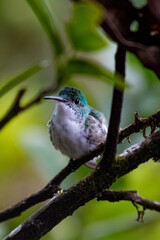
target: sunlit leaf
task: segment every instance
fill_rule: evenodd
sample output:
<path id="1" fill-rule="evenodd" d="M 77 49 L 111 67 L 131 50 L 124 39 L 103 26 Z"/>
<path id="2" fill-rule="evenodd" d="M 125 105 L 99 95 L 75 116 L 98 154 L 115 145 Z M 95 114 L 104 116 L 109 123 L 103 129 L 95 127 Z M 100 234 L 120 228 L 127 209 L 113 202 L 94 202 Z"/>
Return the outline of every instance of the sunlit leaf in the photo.
<path id="1" fill-rule="evenodd" d="M 63 53 L 64 49 L 64 47 L 62 43 L 60 38 L 59 33 L 56 26 L 52 16 L 45 3 L 44 0 L 26 0 L 29 4 L 36 15 L 39 21 L 43 27 L 47 34 L 50 40 L 55 53 L 55 54 L 59 55 L 59 54 Z"/>
<path id="2" fill-rule="evenodd" d="M 50 64 L 45 60 L 43 61 L 42 61 L 38 64 L 30 67 L 22 71 L 16 75 L 7 80 L 7 83 L 3 86 L 0 88 L 0 97 L 1 97 L 13 88 L 30 77 L 40 71 L 48 66 Z"/>
<path id="3" fill-rule="evenodd" d="M 83 51 L 95 51 L 100 49 L 106 47 L 107 44 L 105 38 L 100 30 L 100 26 L 98 29 L 98 24 L 101 22 L 102 18 L 102 13 L 103 11 L 99 4 L 87 3 L 75 3 L 74 5 L 73 16 L 72 20 L 70 22 L 67 27 L 69 37 L 75 49 Z"/>
<path id="4" fill-rule="evenodd" d="M 117 87 L 117 88 L 121 89 L 127 86 L 127 84 L 124 84 L 120 76 L 116 76 L 110 71 L 98 63 L 83 59 L 73 59 L 69 61 L 67 66 L 66 68 L 66 72 L 67 76 L 71 77 L 74 75 L 89 75 L 96 78 L 109 82 L 113 82 L 116 83 Z"/>

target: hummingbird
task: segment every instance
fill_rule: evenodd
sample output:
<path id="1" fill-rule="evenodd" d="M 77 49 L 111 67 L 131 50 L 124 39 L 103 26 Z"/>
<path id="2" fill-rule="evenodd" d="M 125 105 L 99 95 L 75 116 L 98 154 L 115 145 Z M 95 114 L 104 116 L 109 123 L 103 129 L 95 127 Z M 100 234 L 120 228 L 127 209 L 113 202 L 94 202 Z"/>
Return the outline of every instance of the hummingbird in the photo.
<path id="1" fill-rule="evenodd" d="M 75 88 L 67 86 L 58 93 L 58 96 L 45 96 L 44 99 L 55 100 L 56 102 L 55 109 L 49 122 L 49 132 L 51 141 L 55 148 L 61 151 L 61 153 L 68 156 L 72 160 L 80 158 L 88 154 L 92 151 L 96 149 L 100 144 L 106 142 L 107 130 L 107 125 L 106 120 L 103 114 L 97 110 L 88 105 L 85 95 L 79 90 Z M 95 159 L 91 159 L 86 165 L 92 168 L 96 168 Z"/>

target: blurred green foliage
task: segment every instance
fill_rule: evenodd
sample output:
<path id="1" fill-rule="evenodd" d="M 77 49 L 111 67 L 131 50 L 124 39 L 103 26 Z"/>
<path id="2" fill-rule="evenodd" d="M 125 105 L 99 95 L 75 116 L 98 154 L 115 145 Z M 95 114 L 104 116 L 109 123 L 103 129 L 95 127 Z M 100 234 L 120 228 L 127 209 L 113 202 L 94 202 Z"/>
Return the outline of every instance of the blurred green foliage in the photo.
<path id="1" fill-rule="evenodd" d="M 43 69 L 49 65 L 47 62 L 48 61 L 43 60 L 45 61 L 41 61 L 39 64 L 35 65 L 32 66 L 24 70 L 20 73 L 15 76 L 11 77 L 11 79 L 5 81 L 6 83 L 5 85 L 1 87 L 0 92 L 0 97 L 1 97 L 13 88 L 17 86 L 19 84 L 33 75 Z"/>
<path id="2" fill-rule="evenodd" d="M 97 26 L 101 18 L 101 10 L 92 6 L 89 9 L 92 21 L 83 26 L 79 26 L 81 17 L 80 9 L 83 7 L 84 22 L 87 16 L 85 12 L 89 5 L 76 5 L 75 9 L 69 0 L 36 1 L 6 0 L 0 0 L 0 23 L 1 33 L 0 37 L 1 53 L 0 69 L 1 75 L 0 89 L 8 84 L 9 76 L 29 66 L 33 66 L 43 59 L 49 59 L 52 63 L 51 67 L 46 68 L 30 77 L 27 75 L 14 83 L 15 88 L 8 87 L 0 101 L 0 118 L 2 118 L 15 97 L 18 89 L 27 88 L 27 93 L 23 101 L 25 102 L 34 97 L 37 92 L 55 81 L 58 72 L 62 70 L 65 77 L 63 84 L 67 81 L 67 85 L 78 87 L 84 92 L 88 100 L 89 104 L 104 112 L 108 121 L 109 117 L 112 89 L 110 78 L 114 69 L 114 55 L 116 46 L 103 36 Z M 53 148 L 48 135 L 47 123 L 54 108 L 54 103 L 43 102 L 16 117 L 1 131 L 0 140 L 0 208 L 4 209 L 43 187 L 58 171 L 64 167 L 68 159 Z M 117 203 L 99 202 L 93 200 L 59 224 L 56 228 L 46 235 L 43 239 L 90 240 L 94 239 L 103 240 L 139 239 L 143 238 L 147 240 L 159 240 L 160 236 L 159 226 L 160 222 L 160 217 L 156 212 L 146 211 L 143 224 L 136 222 L 137 214 L 135 209 L 131 203 L 123 202 Z M 133 112 L 138 111 L 141 116 L 146 116 L 157 111 L 160 102 L 159 89 L 159 83 L 155 75 L 150 71 L 145 69 L 139 61 L 131 54 L 127 54 L 127 74 L 126 79 L 130 86 L 125 93 L 121 127 L 124 127 L 134 121 Z M 110 188 L 120 190 L 137 190 L 143 197 L 160 201 L 159 188 L 160 179 L 159 174 L 160 168 L 159 164 L 150 161 L 119 180 Z M 0 238 L 2 238 L 40 207 L 36 206 L 23 213 L 20 217 L 4 222 L 0 227 Z M 67 189 L 91 171 L 83 165 L 77 172 L 68 177 L 62 186 Z M 131 136 L 131 144 L 144 140 L 141 133 Z M 93 45 L 89 45 L 90 39 L 84 46 L 83 37 L 86 39 L 87 34 L 95 38 Z M 100 78 L 106 66 L 106 81 L 97 81 L 93 75 Z M 118 148 L 119 153 L 129 145 L 126 140 Z M 77 68 L 67 68 L 72 61 L 80 63 Z M 96 65 L 100 72 L 96 74 L 93 70 L 92 64 Z M 91 66 L 84 69 L 86 61 Z M 81 32 L 81 38 L 77 37 Z M 38 12 L 34 9 L 37 6 Z M 100 51 L 92 51 L 100 49 Z"/>
<path id="3" fill-rule="evenodd" d="M 60 37 L 58 33 L 58 29 L 56 29 L 56 27 L 54 23 L 52 15 L 54 14 L 54 11 L 52 11 L 52 13 L 49 11 L 45 3 L 45 1 L 41 0 L 38 1 L 34 0 L 27 0 L 27 1 L 36 15 L 47 34 L 49 38 L 52 45 L 54 51 L 56 55 L 63 53 L 64 49 L 63 45 L 61 42 L 61 41 Z"/>
<path id="4" fill-rule="evenodd" d="M 75 3 L 74 6 L 73 16 L 72 20 L 68 25 L 68 34 L 71 41 L 75 49 L 83 51 L 94 51 L 106 47 L 107 43 L 104 36 L 100 35 L 97 28 L 97 23 L 101 21 L 102 19 L 102 10 L 99 4 L 97 3 L 79 3 Z"/>
<path id="5" fill-rule="evenodd" d="M 131 0 L 132 4 L 137 8 L 143 8 L 146 4 L 147 6 L 147 0 Z"/>

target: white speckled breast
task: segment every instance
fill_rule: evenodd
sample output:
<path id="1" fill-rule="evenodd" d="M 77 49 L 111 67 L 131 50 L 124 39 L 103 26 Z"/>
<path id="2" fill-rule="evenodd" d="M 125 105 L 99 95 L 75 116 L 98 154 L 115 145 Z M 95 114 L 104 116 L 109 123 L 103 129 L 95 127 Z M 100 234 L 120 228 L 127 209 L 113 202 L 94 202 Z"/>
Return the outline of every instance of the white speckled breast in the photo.
<path id="1" fill-rule="evenodd" d="M 74 110 L 65 104 L 60 102 L 59 101 L 56 105 L 55 110 L 49 123 L 49 131 L 51 140 L 56 149 L 58 149 L 64 154 L 68 156 L 73 159 L 76 159 L 81 157 L 87 154 L 96 148 L 96 146 L 105 141 L 107 133 L 107 128 L 105 124 L 104 123 L 103 129 L 98 126 L 100 123 L 98 120 L 92 117 L 91 122 L 92 124 L 87 127 L 86 126 L 85 122 L 86 118 L 78 118 L 78 120 Z"/>

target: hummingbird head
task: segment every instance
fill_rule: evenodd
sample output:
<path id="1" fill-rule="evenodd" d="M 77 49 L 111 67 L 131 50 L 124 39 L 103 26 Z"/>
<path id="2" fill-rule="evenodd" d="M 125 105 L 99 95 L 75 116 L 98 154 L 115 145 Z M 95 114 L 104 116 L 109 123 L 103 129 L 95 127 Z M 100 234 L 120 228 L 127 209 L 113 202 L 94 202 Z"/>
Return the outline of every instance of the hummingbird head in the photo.
<path id="1" fill-rule="evenodd" d="M 63 103 L 71 108 L 76 111 L 76 110 L 81 109 L 85 109 L 88 105 L 85 95 L 79 90 L 75 88 L 71 87 L 65 87 L 65 88 L 61 90 L 58 94 L 58 96 L 48 96 L 44 97 L 44 99 L 48 99 L 55 100 L 58 102 L 62 102 Z"/>
<path id="2" fill-rule="evenodd" d="M 84 107 L 88 105 L 88 103 L 87 103 L 85 95 L 79 90 L 75 88 L 69 87 L 65 87 L 64 89 L 59 92 L 58 96 L 65 100 L 65 102 L 71 103 L 76 105 L 80 107 Z"/>

